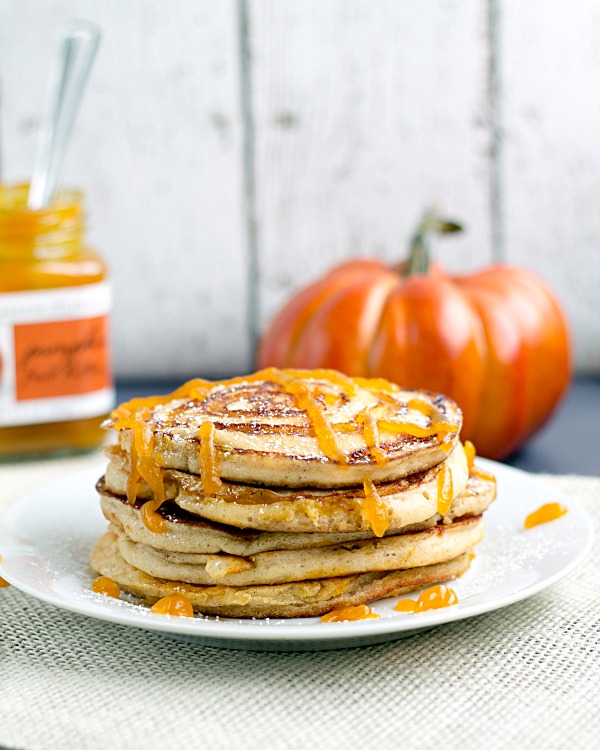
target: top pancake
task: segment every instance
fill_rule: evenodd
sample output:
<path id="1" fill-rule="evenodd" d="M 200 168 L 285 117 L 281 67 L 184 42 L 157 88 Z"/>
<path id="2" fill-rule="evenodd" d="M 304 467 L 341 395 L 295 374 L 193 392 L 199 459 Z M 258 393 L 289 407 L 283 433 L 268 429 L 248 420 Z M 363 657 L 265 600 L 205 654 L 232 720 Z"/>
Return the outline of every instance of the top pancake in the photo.
<path id="1" fill-rule="evenodd" d="M 201 425 L 210 423 L 212 449 L 218 475 L 225 480 L 260 485 L 294 487 L 334 487 L 355 486 L 368 479 L 378 482 L 391 481 L 432 467 L 443 461 L 457 442 L 463 416 L 454 402 L 442 396 L 422 391 L 405 391 L 383 380 L 350 379 L 334 371 L 284 371 L 271 368 L 249 376 L 221 382 L 191 381 L 170 396 L 135 400 L 118 408 L 104 425 L 118 430 L 120 444 L 128 453 L 145 445 L 158 466 L 198 474 L 202 473 L 201 445 L 207 434 L 200 435 Z"/>

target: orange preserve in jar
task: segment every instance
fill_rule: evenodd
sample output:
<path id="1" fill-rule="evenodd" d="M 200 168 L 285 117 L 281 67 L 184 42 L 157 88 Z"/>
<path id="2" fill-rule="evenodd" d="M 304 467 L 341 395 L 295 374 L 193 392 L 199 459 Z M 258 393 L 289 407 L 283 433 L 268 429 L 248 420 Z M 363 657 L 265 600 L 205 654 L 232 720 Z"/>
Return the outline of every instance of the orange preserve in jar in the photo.
<path id="1" fill-rule="evenodd" d="M 103 417 L 112 407 L 114 396 L 108 342 L 108 320 L 110 294 L 104 261 L 85 244 L 82 196 L 76 191 L 58 191 L 49 207 L 38 210 L 27 209 L 27 186 L 0 187 L 0 458 L 89 449 L 103 441 L 100 426 Z"/>

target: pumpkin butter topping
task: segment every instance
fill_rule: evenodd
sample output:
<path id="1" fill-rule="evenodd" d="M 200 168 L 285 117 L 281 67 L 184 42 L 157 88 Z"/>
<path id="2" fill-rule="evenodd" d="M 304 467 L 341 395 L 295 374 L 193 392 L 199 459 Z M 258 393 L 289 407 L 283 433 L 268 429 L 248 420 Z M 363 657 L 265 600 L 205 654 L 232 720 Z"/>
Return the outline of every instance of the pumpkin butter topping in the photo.
<path id="1" fill-rule="evenodd" d="M 118 585 L 116 582 L 105 576 L 99 576 L 93 581 L 91 588 L 93 592 L 118 599 L 120 598 L 120 590 Z"/>
<path id="2" fill-rule="evenodd" d="M 441 585 L 437 585 L 422 592 L 416 601 L 409 599 L 401 599 L 394 609 L 399 612 L 406 613 L 419 613 L 434 609 L 438 609 L 452 606 L 459 603 L 458 598 L 453 589 Z"/>
<path id="3" fill-rule="evenodd" d="M 525 518 L 524 527 L 527 529 L 558 519 L 567 513 L 568 509 L 562 504 L 558 502 L 552 502 L 543 505 L 531 513 Z"/>
<path id="4" fill-rule="evenodd" d="M 336 609 L 321 617 L 322 622 L 345 622 L 362 620 L 367 619 L 375 619 L 379 618 L 379 615 L 375 613 L 366 605 L 358 605 L 353 607 L 347 607 Z"/>

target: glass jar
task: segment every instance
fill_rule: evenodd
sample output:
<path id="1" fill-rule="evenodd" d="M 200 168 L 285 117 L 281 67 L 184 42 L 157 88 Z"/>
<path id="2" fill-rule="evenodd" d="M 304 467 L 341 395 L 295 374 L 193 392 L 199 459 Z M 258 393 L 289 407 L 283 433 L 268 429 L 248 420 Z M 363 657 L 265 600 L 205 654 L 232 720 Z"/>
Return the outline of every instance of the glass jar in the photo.
<path id="1" fill-rule="evenodd" d="M 57 193 L 50 207 L 33 211 L 26 208 L 28 186 L 0 187 L 0 458 L 28 455 L 78 451 L 92 448 L 103 441 L 99 424 L 112 407 L 114 396 L 108 342 L 108 320 L 110 294 L 104 261 L 85 244 L 82 196 L 78 192 L 65 190 Z"/>

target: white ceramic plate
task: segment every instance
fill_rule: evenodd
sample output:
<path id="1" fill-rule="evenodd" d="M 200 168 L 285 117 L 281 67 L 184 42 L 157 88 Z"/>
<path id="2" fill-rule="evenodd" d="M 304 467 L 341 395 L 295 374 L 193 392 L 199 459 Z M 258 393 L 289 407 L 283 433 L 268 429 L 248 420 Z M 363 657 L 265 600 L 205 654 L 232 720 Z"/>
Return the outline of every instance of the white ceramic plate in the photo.
<path id="1" fill-rule="evenodd" d="M 206 617 L 182 618 L 154 615 L 144 606 L 97 595 L 89 590 L 94 577 L 87 564 L 90 548 L 106 526 L 94 487 L 102 467 L 66 477 L 13 503 L 0 520 L 0 575 L 16 587 L 37 598 L 67 610 L 114 623 L 155 631 L 213 646 L 259 650 L 313 650 L 349 647 L 387 641 L 446 623 L 474 616 L 506 606 L 535 594 L 573 571 L 591 549 L 593 533 L 589 517 L 575 500 L 543 484 L 533 476 L 495 462 L 478 460 L 483 466 L 496 474 L 498 481 L 498 499 L 485 514 L 486 538 L 476 549 L 476 557 L 469 571 L 450 585 L 456 591 L 460 604 L 448 608 L 417 614 L 401 614 L 394 611 L 395 599 L 381 600 L 371 606 L 381 618 L 341 623 L 322 623 L 319 618 L 255 620 Z M 558 500 L 570 509 L 566 515 L 552 522 L 527 530 L 522 527 L 525 516 L 543 504 Z"/>

